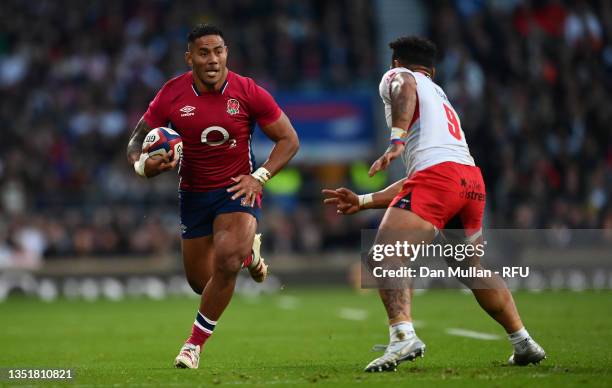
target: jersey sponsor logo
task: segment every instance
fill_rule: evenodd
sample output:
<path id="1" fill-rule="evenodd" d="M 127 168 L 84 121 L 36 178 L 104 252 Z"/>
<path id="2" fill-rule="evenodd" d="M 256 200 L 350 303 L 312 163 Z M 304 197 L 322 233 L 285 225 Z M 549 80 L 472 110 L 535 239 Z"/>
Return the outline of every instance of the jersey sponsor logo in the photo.
<path id="1" fill-rule="evenodd" d="M 196 108 L 192 106 L 187 105 L 180 109 L 181 112 L 184 112 L 179 116 L 183 117 L 194 116 L 195 113 L 193 112 Z"/>
<path id="2" fill-rule="evenodd" d="M 230 140 L 230 148 L 235 147 L 236 139 L 231 139 L 228 131 L 222 127 L 216 126 L 212 126 L 204 129 L 201 135 L 201 142 L 210 146 L 218 146 Z"/>
<path id="3" fill-rule="evenodd" d="M 240 105 L 238 100 L 234 99 L 229 99 L 227 102 L 227 113 L 231 115 L 234 115 L 239 113 Z"/>

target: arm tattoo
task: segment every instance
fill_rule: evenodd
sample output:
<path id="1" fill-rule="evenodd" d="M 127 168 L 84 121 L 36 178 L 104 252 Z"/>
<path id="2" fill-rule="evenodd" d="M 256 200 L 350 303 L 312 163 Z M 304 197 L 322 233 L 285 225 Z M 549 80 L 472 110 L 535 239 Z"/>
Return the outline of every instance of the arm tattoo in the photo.
<path id="1" fill-rule="evenodd" d="M 416 97 L 415 82 L 411 75 L 398 74 L 398 77 L 392 82 L 391 89 L 391 98 L 392 126 L 401 128 L 408 129 L 413 117 L 416 105 Z"/>
<path id="2" fill-rule="evenodd" d="M 409 112 L 408 111 L 408 101 L 407 96 L 403 93 L 399 92 L 392 97 L 392 122 L 396 122 L 403 119 L 404 121 Z"/>
<path id="3" fill-rule="evenodd" d="M 127 148 L 127 156 L 128 160 L 132 163 L 137 160 L 141 152 L 143 142 L 146 135 L 151 129 L 143 119 L 141 118 L 131 135 Z"/>

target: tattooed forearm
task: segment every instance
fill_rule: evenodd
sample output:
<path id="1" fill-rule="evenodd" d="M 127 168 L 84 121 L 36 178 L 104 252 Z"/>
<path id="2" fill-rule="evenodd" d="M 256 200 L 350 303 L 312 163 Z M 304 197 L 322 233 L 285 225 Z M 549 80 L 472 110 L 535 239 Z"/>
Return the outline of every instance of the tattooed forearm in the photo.
<path id="1" fill-rule="evenodd" d="M 416 82 L 413 76 L 406 73 L 401 73 L 396 76 L 391 85 L 391 99 L 392 121 L 392 126 L 400 128 L 408 129 L 413 117 L 416 105 Z"/>
<path id="2" fill-rule="evenodd" d="M 138 159 L 141 152 L 143 142 L 146 135 L 151 129 L 142 118 L 141 118 L 131 135 L 127 148 L 127 158 L 130 163 L 134 163 Z"/>

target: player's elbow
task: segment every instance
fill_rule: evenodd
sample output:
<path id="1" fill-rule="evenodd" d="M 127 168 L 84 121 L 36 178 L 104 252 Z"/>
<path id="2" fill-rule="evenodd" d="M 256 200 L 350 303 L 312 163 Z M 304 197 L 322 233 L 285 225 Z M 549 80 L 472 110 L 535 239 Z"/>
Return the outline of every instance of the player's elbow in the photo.
<path id="1" fill-rule="evenodd" d="M 291 131 L 290 133 L 285 139 L 289 153 L 292 157 L 297 153 L 300 147 L 299 139 L 296 132 L 295 131 Z"/>
<path id="2" fill-rule="evenodd" d="M 299 138 L 298 139 L 297 134 L 294 133 L 294 135 L 292 138 L 291 144 L 292 156 L 296 155 L 300 147 Z"/>
<path id="3" fill-rule="evenodd" d="M 128 163 L 132 164 L 132 165 L 138 160 L 140 155 L 138 153 L 134 153 L 133 151 L 128 149 L 127 152 L 127 159 Z"/>

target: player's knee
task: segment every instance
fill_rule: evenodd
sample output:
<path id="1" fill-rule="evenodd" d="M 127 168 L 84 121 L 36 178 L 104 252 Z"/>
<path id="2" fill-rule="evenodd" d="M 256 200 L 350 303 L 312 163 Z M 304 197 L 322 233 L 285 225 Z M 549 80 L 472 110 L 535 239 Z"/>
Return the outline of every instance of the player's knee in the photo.
<path id="1" fill-rule="evenodd" d="M 243 241 L 237 241 L 233 238 L 229 239 L 226 235 L 215 236 L 215 246 L 216 250 L 215 259 L 215 272 L 218 276 L 235 277 L 242 268 L 242 262 L 251 254 L 252 244 L 247 244 Z"/>
<path id="2" fill-rule="evenodd" d="M 225 262 L 220 264 L 216 266 L 215 273 L 216 277 L 221 277 L 230 279 L 231 278 L 235 278 L 238 274 L 241 268 L 241 262 Z"/>
<path id="3" fill-rule="evenodd" d="M 218 276 L 231 277 L 235 277 L 242 268 L 242 262 L 247 255 L 243 255 L 235 253 L 230 253 L 232 254 L 222 255 L 218 254 L 215 267 L 215 272 Z"/>

